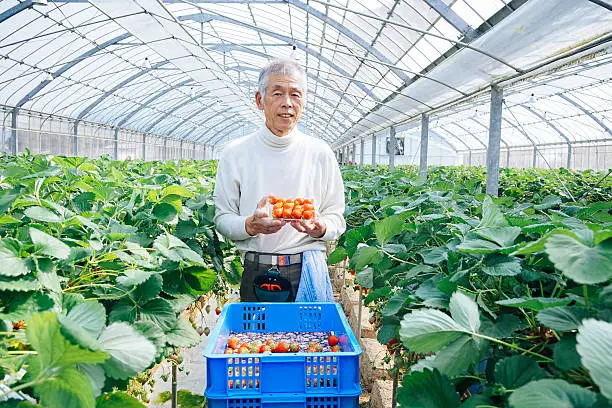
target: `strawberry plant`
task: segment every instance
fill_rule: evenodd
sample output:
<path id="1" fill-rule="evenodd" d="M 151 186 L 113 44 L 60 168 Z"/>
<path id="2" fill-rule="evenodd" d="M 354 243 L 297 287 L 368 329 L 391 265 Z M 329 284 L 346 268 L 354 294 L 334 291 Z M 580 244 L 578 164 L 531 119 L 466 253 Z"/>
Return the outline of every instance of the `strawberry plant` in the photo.
<path id="1" fill-rule="evenodd" d="M 216 163 L 190 161 L 164 162 L 112 161 L 108 157 L 97 159 L 23 155 L 19 156 L 2 155 L 0 159 L 0 364 L 0 376 L 8 388 L 0 390 L 0 400 L 5 399 L 7 391 L 24 393 L 44 406 L 81 407 L 115 407 L 142 406 L 132 396 L 112 390 L 126 389 L 129 380 L 171 354 L 174 348 L 187 347 L 200 343 L 200 335 L 180 313 L 200 296 L 212 292 L 225 296 L 229 283 L 239 282 L 241 269 L 235 250 L 215 232 L 212 222 L 214 211 L 212 188 Z"/>
<path id="2" fill-rule="evenodd" d="M 356 285 L 369 290 L 364 299 L 379 330 L 378 341 L 389 348 L 389 359 L 403 376 L 397 397 L 400 406 L 467 407 L 483 406 L 508 407 L 553 406 L 582 407 L 607 406 L 612 399 L 609 367 L 612 362 L 610 283 L 612 276 L 612 188 L 604 173 L 588 172 L 503 170 L 500 190 L 509 194 L 494 199 L 483 193 L 483 169 L 459 167 L 432 169 L 427 182 L 418 179 L 414 168 L 403 168 L 393 173 L 382 170 L 348 168 L 343 171 L 347 201 L 347 230 L 329 259 L 330 265 L 349 257 L 349 268 L 355 271 Z"/>

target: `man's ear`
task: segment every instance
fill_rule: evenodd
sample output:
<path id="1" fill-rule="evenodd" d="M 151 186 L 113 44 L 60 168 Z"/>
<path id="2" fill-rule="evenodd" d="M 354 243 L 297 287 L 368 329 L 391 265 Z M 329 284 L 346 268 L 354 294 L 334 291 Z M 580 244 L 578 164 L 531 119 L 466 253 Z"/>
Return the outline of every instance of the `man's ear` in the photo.
<path id="1" fill-rule="evenodd" d="M 263 111 L 264 110 L 264 106 L 262 98 L 262 96 L 258 90 L 255 95 L 256 103 L 258 108 Z"/>

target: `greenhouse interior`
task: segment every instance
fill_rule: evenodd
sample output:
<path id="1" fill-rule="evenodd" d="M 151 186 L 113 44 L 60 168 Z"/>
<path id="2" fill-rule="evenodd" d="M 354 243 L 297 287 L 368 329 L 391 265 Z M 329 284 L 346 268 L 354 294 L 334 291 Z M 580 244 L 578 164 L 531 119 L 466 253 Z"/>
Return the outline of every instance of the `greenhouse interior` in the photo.
<path id="1" fill-rule="evenodd" d="M 105 408 L 297 408 L 612 407 L 612 0 L 0 0 L 0 407 Z"/>

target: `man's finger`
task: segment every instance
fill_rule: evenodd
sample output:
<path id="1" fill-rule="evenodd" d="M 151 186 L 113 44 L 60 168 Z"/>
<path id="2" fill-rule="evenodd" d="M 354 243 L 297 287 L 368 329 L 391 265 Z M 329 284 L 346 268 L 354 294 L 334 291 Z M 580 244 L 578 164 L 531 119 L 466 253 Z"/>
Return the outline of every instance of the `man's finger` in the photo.
<path id="1" fill-rule="evenodd" d="M 257 209 L 259 209 L 264 208 L 267 203 L 267 196 L 266 198 L 265 196 L 261 198 L 257 205 Z"/>

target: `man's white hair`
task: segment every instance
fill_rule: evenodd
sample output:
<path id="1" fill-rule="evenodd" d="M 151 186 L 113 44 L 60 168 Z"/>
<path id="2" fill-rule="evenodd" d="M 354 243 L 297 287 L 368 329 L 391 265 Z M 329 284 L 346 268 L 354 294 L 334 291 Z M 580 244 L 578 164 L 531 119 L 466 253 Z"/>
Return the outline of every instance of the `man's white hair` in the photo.
<path id="1" fill-rule="evenodd" d="M 305 95 L 307 86 L 306 75 L 296 61 L 285 59 L 279 59 L 271 62 L 260 71 L 258 83 L 258 90 L 262 98 L 265 96 L 265 91 L 268 85 L 270 75 L 285 75 L 297 80 L 301 86 L 303 95 Z"/>

